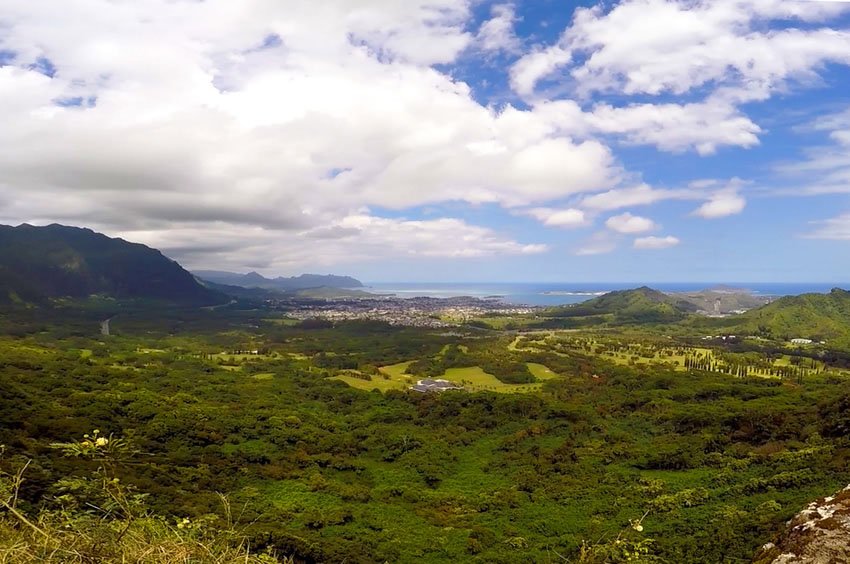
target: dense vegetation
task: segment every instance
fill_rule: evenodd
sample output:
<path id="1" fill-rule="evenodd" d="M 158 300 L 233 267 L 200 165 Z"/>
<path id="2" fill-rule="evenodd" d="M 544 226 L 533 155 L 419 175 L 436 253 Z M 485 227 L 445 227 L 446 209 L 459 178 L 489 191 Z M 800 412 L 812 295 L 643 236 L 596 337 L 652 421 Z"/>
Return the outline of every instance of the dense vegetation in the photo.
<path id="1" fill-rule="evenodd" d="M 45 302 L 48 298 L 67 297 L 85 298 L 93 294 L 102 294 L 114 298 L 144 298 L 166 300 L 171 302 L 207 304 L 227 301 L 224 296 L 199 284 L 191 274 L 156 250 L 142 245 L 108 237 L 86 229 L 56 225 L 37 227 L 24 224 L 17 227 L 0 225 L 0 303 L 22 305 Z"/>
<path id="2" fill-rule="evenodd" d="M 580 304 L 551 309 L 547 316 L 558 318 L 570 318 L 604 316 L 619 324 L 657 322 L 672 322 L 684 319 L 687 313 L 694 312 L 697 308 L 692 304 L 682 299 L 668 295 L 647 287 L 643 287 L 635 289 L 611 292 Z"/>
<path id="3" fill-rule="evenodd" d="M 740 318 L 739 326 L 751 333 L 760 334 L 766 337 L 786 340 L 799 337 L 818 341 L 825 340 L 830 341 L 833 346 L 850 348 L 850 291 L 834 288 L 829 294 L 811 294 L 784 297 L 764 307 L 748 312 Z"/>
<path id="4" fill-rule="evenodd" d="M 10 477 L 29 461 L 17 492 L 16 511 L 42 527 L 68 525 L 90 539 L 104 508 L 102 489 L 81 486 L 104 466 L 103 457 L 65 456 L 51 444 L 72 442 L 95 429 L 125 439 L 136 455 L 110 466 L 124 488 L 144 496 L 135 510 L 111 512 L 111 543 L 143 538 L 143 523 L 166 523 L 149 540 L 161 543 L 189 541 L 179 523 L 203 523 L 206 531 L 229 531 L 238 520 L 238 535 L 199 536 L 197 547 L 219 537 L 221 554 L 268 551 L 303 562 L 521 562 L 581 561 L 588 562 L 736 562 L 748 559 L 804 503 L 847 484 L 850 458 L 850 393 L 841 374 L 810 370 L 802 380 L 735 376 L 661 364 L 620 362 L 588 349 L 517 347 L 514 338 L 480 331 L 441 333 L 369 323 L 291 325 L 277 322 L 262 311 L 126 309 L 115 321 L 111 338 L 97 336 L 100 305 L 91 310 L 65 309 L 4 315 L 0 321 L 9 336 L 0 340 L 0 444 L 6 445 L 0 467 Z M 543 382 L 541 391 L 527 394 L 363 392 L 330 378 L 345 370 L 373 374 L 380 366 L 418 360 L 408 368 L 428 375 L 454 365 L 487 365 L 495 373 L 509 374 L 533 361 L 560 376 Z M 28 526 L 1 508 L 0 551 L 18 543 Z M 606 333 L 606 350 L 617 351 L 616 334 Z M 115 541 L 131 514 L 132 532 Z M 223 510 L 221 492 L 239 519 Z"/>

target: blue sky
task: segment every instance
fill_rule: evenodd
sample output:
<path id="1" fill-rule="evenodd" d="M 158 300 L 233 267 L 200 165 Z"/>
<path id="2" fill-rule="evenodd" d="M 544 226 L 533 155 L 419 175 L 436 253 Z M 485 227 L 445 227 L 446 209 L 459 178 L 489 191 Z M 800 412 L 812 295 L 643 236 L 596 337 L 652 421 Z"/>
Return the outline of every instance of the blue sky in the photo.
<path id="1" fill-rule="evenodd" d="M 86 226 L 157 247 L 189 268 L 256 270 L 269 275 L 326 272 L 351 274 L 370 281 L 563 281 L 848 282 L 850 271 L 850 3 L 797 0 L 566 2 L 562 1 L 366 0 L 327 2 L 320 12 L 307 0 L 226 2 L 70 0 L 60 15 L 46 1 L 10 0 L 0 7 L 0 144 L 0 222 L 61 223 Z"/>

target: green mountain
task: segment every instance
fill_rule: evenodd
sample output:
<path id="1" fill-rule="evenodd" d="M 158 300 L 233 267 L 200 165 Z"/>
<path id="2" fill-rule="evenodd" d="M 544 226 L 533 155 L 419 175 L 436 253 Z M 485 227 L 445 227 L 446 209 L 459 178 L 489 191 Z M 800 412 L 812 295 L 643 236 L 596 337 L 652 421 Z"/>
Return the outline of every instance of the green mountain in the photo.
<path id="1" fill-rule="evenodd" d="M 782 339 L 805 338 L 817 341 L 823 340 L 830 341 L 836 340 L 850 344 L 850 291 L 835 288 L 828 294 L 805 294 L 797 296 L 787 296 L 758 309 L 750 311 L 740 316 L 742 330 Z"/>
<path id="2" fill-rule="evenodd" d="M 232 286 L 239 286 L 245 288 L 260 288 L 268 290 L 293 291 L 314 288 L 342 288 L 347 289 L 364 287 L 359 280 L 349 276 L 306 274 L 290 277 L 267 278 L 255 272 L 243 274 L 221 271 L 200 270 L 192 273 L 201 279 L 216 284 Z"/>
<path id="3" fill-rule="evenodd" d="M 689 313 L 694 313 L 698 309 L 694 304 L 675 296 L 668 295 L 645 286 L 640 288 L 610 292 L 586 302 L 570 306 L 555 308 L 547 312 L 547 316 L 568 318 L 583 317 L 606 316 L 619 323 L 670 322 L 681 320 Z"/>
<path id="4" fill-rule="evenodd" d="M 224 295 L 202 286 L 190 273 L 155 249 L 116 238 L 111 238 L 88 229 L 53 224 L 42 228 L 23 224 L 16 227 L 0 225 L 0 302 L 42 302 L 48 299 L 63 297 L 81 298 L 96 294 L 122 299 L 131 298 L 148 298 L 188 304 L 207 304 L 225 301 Z"/>

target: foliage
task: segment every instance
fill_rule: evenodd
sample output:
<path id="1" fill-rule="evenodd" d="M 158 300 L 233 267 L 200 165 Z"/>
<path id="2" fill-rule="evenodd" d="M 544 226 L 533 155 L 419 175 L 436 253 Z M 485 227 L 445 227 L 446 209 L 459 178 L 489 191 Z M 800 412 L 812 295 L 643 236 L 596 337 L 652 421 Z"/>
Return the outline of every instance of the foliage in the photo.
<path id="1" fill-rule="evenodd" d="M 129 443 L 122 438 L 100 436 L 97 430 L 82 440 L 52 445 L 66 456 L 99 462 L 98 468 L 88 476 L 67 476 L 55 484 L 52 495 L 46 495 L 35 504 L 24 504 L 21 495 L 31 460 L 19 464 L 14 472 L 0 471 L 0 557 L 5 562 L 85 563 L 94 562 L 146 562 L 150 563 L 197 562 L 268 564 L 293 561 L 275 557 L 272 552 L 252 553 L 242 531 L 234 520 L 228 498 L 222 496 L 225 519 L 212 514 L 196 519 L 170 519 L 150 513 L 144 504 L 144 496 L 135 493 L 114 474 L 118 465 L 133 453 Z"/>
<path id="2" fill-rule="evenodd" d="M 223 295 L 205 288 L 188 272 L 158 251 L 145 246 L 107 237 L 87 229 L 52 225 L 44 227 L 34 227 L 25 224 L 17 227 L 0 226 L 0 302 L 43 302 L 50 298 L 65 297 L 86 297 L 93 294 L 103 294 L 113 298 L 149 298 L 184 303 L 213 303 L 226 301 Z"/>
<path id="3" fill-rule="evenodd" d="M 372 323 L 347 323 L 314 329 L 276 324 L 264 311 L 131 310 L 116 319 L 116 334 L 106 339 L 97 334 L 100 312 L 94 303 L 89 310 L 42 311 L 37 322 L 18 312 L 0 320 L 6 328 L 23 327 L 21 333 L 0 338 L 0 443 L 6 444 L 4 500 L 55 540 L 48 547 L 89 554 L 102 538 L 110 558 L 137 561 L 144 541 L 179 554 L 204 547 L 230 555 L 269 550 L 305 562 L 455 562 L 475 559 L 490 562 L 569 560 L 591 562 L 719 562 L 728 557 L 746 559 L 801 506 L 846 484 L 849 455 L 846 378 L 814 369 L 800 382 L 673 367 L 653 351 L 653 362 L 620 362 L 613 356 L 545 343 L 545 335 L 508 336 L 478 332 L 444 334 Z M 382 380 L 381 370 L 417 359 L 428 359 L 421 367 L 543 365 L 554 375 L 524 394 L 459 393 L 421 394 L 398 389 L 377 393 L 354 389 L 331 378 L 348 369 Z M 5 509 L 0 529 L 3 551 L 25 545 L 29 559 L 42 557 L 38 533 Z M 612 352 L 638 342 L 647 356 L 659 337 L 643 327 L 633 333 L 567 334 Z M 745 354 L 752 365 L 768 360 L 766 352 L 712 349 L 714 355 Z M 220 491 L 232 506 L 232 520 L 222 515 Z M 28 460 L 24 481 L 9 487 Z M 230 521 L 241 523 L 233 537 L 228 533 Z"/>

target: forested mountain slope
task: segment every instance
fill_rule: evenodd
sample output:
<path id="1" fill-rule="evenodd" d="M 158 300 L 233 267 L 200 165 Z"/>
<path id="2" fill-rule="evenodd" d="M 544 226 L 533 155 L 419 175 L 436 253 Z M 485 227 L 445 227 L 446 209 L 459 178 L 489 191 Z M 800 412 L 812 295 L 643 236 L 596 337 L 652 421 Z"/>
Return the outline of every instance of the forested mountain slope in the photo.
<path id="1" fill-rule="evenodd" d="M 765 306 L 748 312 L 741 317 L 741 327 L 745 330 L 780 339 L 805 338 L 817 341 L 824 340 L 835 340 L 841 343 L 850 342 L 850 292 L 836 288 L 828 294 L 805 294 L 798 296 L 787 296 Z"/>
<path id="2" fill-rule="evenodd" d="M 212 303 L 224 301 L 224 296 L 203 286 L 187 271 L 159 251 L 146 246 L 108 237 L 88 229 L 64 226 L 56 224 L 40 227 L 24 224 L 16 227 L 0 225 L 0 302 L 38 302 L 53 298 L 67 297 L 80 298 L 96 294 L 117 298 L 149 298 L 184 303 Z"/>
<path id="3" fill-rule="evenodd" d="M 551 317 L 582 317 L 606 315 L 612 316 L 612 320 L 623 323 L 636 322 L 669 322 L 683 319 L 687 313 L 695 312 L 698 308 L 693 304 L 681 299 L 644 286 L 634 289 L 610 292 L 583 303 L 566 307 L 554 308 L 547 313 Z"/>

